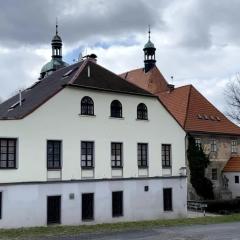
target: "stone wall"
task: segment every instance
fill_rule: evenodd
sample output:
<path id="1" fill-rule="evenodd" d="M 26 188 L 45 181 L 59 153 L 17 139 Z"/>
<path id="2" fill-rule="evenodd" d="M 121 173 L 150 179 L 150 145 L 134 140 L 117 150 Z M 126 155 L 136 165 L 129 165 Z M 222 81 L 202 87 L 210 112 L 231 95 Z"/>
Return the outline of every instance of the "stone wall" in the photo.
<path id="1" fill-rule="evenodd" d="M 225 165 L 231 156 L 233 156 L 240 155 L 240 138 L 238 138 L 234 136 L 214 135 L 210 134 L 195 134 L 191 135 L 196 139 L 197 138 L 201 140 L 201 144 L 206 154 L 208 154 L 210 159 L 210 163 L 207 169 L 206 170 L 206 177 L 210 179 L 212 181 L 214 190 L 215 197 L 216 199 L 220 199 L 221 198 L 221 194 L 220 194 L 222 187 L 222 171 Z M 190 183 L 190 173 L 188 169 L 188 199 L 193 200 L 199 200 L 199 198 L 196 194 Z M 237 150 L 236 154 L 231 152 L 232 147 L 231 146 L 232 140 L 237 140 Z M 211 151 L 211 144 L 213 139 L 217 140 L 216 141 L 216 150 L 215 152 Z M 217 169 L 217 176 L 216 180 L 212 179 L 212 169 Z"/>

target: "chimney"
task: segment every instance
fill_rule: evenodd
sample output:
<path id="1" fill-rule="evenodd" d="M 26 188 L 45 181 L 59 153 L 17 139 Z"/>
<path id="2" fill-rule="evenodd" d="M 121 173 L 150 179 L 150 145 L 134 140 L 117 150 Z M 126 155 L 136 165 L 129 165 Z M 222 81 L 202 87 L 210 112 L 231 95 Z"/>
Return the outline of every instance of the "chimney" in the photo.
<path id="1" fill-rule="evenodd" d="M 174 91 L 175 85 L 171 84 L 166 85 L 168 86 L 169 92 L 170 92 Z"/>
<path id="2" fill-rule="evenodd" d="M 93 53 L 89 55 L 88 54 L 88 58 L 94 62 L 96 63 L 97 61 L 97 55 Z"/>

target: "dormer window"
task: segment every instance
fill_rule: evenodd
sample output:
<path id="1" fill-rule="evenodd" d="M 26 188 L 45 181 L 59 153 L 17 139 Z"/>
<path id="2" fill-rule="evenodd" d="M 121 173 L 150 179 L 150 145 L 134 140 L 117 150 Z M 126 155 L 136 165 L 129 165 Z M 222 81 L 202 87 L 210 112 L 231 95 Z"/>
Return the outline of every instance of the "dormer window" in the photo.
<path id="1" fill-rule="evenodd" d="M 81 103 L 81 115 L 94 115 L 94 103 L 92 99 L 90 97 L 86 96 L 82 98 Z"/>
<path id="2" fill-rule="evenodd" d="M 111 107 L 111 117 L 118 118 L 122 118 L 122 105 L 118 100 L 114 100 L 113 102 L 112 100 Z"/>
<path id="3" fill-rule="evenodd" d="M 142 120 L 148 120 L 148 113 L 147 106 L 145 104 L 141 103 L 137 106 L 137 119 Z"/>

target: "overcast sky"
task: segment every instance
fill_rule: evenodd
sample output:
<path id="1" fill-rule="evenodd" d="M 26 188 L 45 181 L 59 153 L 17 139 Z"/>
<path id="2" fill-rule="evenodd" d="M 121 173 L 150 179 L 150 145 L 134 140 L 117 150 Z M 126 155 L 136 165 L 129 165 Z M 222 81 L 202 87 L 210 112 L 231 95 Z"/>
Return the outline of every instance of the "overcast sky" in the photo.
<path id="1" fill-rule="evenodd" d="M 221 110 L 225 111 L 224 89 L 229 79 L 233 79 L 240 70 L 240 0 L 124 0 L 10 0 L 6 1 L 0 0 L 0 98 L 5 99 L 17 89 L 26 87 L 37 80 L 41 67 L 51 58 L 51 39 L 54 34 L 56 17 L 58 17 L 59 25 L 59 33 L 63 40 L 63 51 L 64 59 L 69 63 L 73 63 L 73 59 L 77 59 L 80 53 L 95 53 L 98 57 L 98 63 L 115 72 L 120 73 L 135 68 L 143 67 L 143 53 L 142 49 L 147 40 L 147 28 L 150 23 L 152 31 L 152 39 L 157 49 L 157 66 L 168 81 L 172 83 L 170 76 L 174 76 L 173 84 L 180 86 L 186 84 L 192 84 L 213 103 Z"/>

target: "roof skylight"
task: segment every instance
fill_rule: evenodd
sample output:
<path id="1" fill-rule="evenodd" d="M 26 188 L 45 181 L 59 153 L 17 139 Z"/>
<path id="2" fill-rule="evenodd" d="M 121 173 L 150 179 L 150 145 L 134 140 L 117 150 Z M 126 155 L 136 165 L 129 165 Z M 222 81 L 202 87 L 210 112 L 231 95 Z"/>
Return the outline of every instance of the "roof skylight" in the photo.
<path id="1" fill-rule="evenodd" d="M 20 101 L 17 101 L 17 102 L 13 104 L 9 107 L 8 111 L 10 111 L 14 109 L 20 105 Z M 22 103 L 26 100 L 24 99 L 22 99 L 21 102 Z"/>

